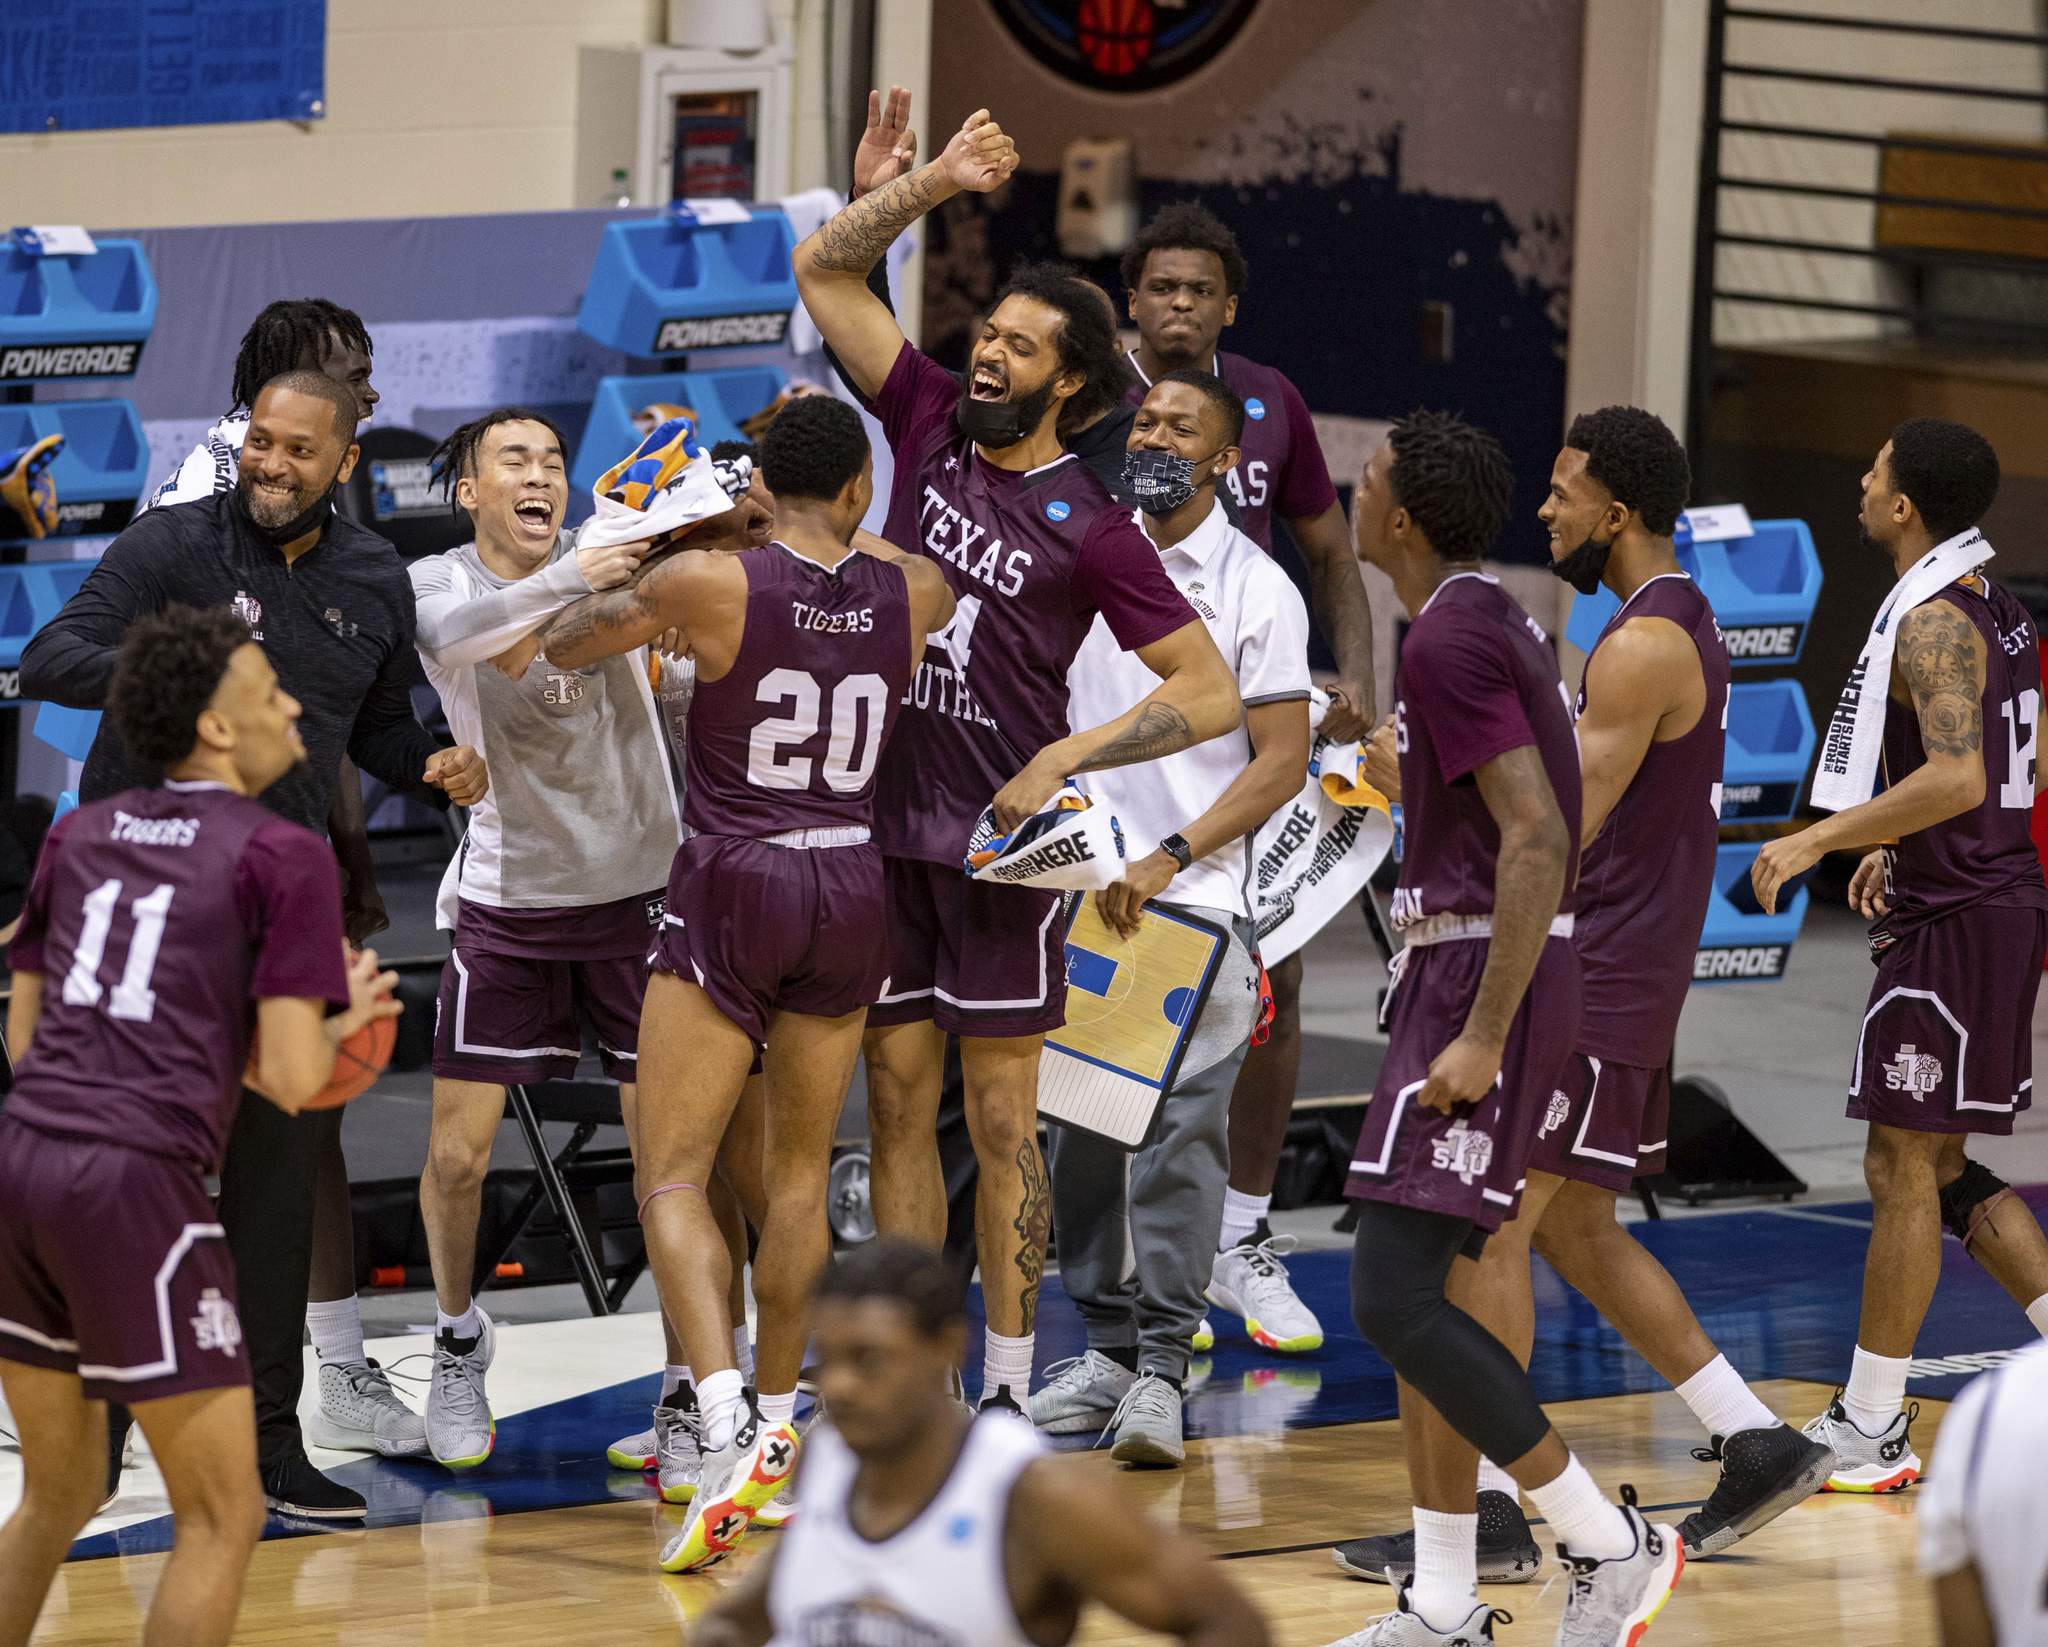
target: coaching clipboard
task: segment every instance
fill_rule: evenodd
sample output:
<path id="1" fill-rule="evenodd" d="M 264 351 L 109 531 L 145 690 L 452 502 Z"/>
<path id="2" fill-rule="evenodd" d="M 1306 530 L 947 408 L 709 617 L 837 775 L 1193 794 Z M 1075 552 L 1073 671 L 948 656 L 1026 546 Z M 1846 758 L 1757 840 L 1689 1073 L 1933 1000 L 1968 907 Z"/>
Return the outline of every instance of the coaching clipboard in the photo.
<path id="1" fill-rule="evenodd" d="M 1134 938 L 1124 939 L 1102 920 L 1093 894 L 1078 901 L 1065 940 L 1068 987 L 1065 1025 L 1047 1035 L 1039 1069 L 1038 1107 L 1045 1120 L 1091 1132 L 1131 1152 L 1143 1147 L 1152 1135 L 1230 941 L 1222 926 L 1150 904 Z"/>

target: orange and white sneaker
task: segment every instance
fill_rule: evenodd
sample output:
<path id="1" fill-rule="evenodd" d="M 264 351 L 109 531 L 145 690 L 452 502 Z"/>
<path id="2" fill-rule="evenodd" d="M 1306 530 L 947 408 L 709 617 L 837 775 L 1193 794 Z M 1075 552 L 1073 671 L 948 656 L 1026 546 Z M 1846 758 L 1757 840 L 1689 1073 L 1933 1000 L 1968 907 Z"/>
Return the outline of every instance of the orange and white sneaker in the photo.
<path id="1" fill-rule="evenodd" d="M 1557 1547 L 1569 1582 L 1565 1607 L 1554 1640 L 1554 1647 L 1636 1647 L 1675 1589 L 1686 1565 L 1682 1542 L 1673 1526 L 1649 1523 L 1639 1512 L 1633 1487 L 1621 1487 L 1621 1508 L 1636 1541 L 1627 1555 L 1601 1559 L 1576 1555 L 1562 1543 Z"/>
<path id="2" fill-rule="evenodd" d="M 662 1570 L 675 1573 L 704 1571 L 717 1564 L 739 1546 L 754 1518 L 778 1496 L 794 1468 L 800 1444 L 794 1425 L 765 1426 L 751 1408 L 743 1408 L 739 1430 L 723 1446 L 702 1448 L 700 1481 L 682 1529 L 665 1545 L 658 1562 Z"/>
<path id="3" fill-rule="evenodd" d="M 1867 1435 L 1847 1414 L 1839 1390 L 1826 1411 L 1804 1426 L 1804 1435 L 1833 1449 L 1836 1462 L 1821 1490 L 1826 1492 L 1880 1494 L 1900 1491 L 1920 1480 L 1923 1462 L 1910 1447 L 1910 1429 L 1919 1412 L 1918 1403 L 1909 1403 L 1880 1435 Z"/>

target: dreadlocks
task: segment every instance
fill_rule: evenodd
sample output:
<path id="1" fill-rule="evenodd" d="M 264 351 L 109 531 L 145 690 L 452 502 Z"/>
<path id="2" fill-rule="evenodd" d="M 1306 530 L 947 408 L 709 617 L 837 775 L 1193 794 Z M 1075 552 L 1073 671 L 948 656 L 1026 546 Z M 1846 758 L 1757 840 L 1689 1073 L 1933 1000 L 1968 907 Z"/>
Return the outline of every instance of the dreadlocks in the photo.
<path id="1" fill-rule="evenodd" d="M 260 312 L 242 339 L 236 358 L 232 385 L 233 411 L 250 409 L 258 392 L 272 379 L 309 365 L 317 370 L 339 347 L 360 349 L 367 356 L 373 352 L 371 340 L 359 315 L 324 298 L 273 301 Z"/>
<path id="2" fill-rule="evenodd" d="M 558 425 L 546 414 L 530 408 L 509 405 L 497 408 L 456 428 L 431 454 L 429 484 L 439 486 L 449 500 L 452 513 L 461 513 L 461 506 L 455 497 L 456 484 L 464 475 L 473 475 L 485 436 L 493 428 L 506 423 L 531 422 L 546 428 L 554 437 L 566 458 L 570 446 Z"/>

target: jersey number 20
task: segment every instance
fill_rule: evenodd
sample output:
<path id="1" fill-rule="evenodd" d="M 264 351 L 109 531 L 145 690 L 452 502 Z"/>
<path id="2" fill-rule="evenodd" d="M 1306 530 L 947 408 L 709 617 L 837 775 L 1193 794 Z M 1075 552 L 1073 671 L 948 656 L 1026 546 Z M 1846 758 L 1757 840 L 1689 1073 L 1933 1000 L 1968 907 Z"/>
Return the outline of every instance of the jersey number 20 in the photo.
<path id="1" fill-rule="evenodd" d="M 785 791 L 807 791 L 812 781 L 813 757 L 785 753 L 785 747 L 810 741 L 820 729 L 822 692 L 816 678 L 807 671 L 779 668 L 766 673 L 756 689 L 758 702 L 790 706 L 790 713 L 765 719 L 754 728 L 749 739 L 748 782 L 757 788 Z M 879 675 L 863 674 L 843 677 L 833 691 L 830 708 L 830 741 L 821 767 L 826 782 L 835 793 L 854 793 L 865 787 L 877 765 L 888 698 L 888 685 Z"/>

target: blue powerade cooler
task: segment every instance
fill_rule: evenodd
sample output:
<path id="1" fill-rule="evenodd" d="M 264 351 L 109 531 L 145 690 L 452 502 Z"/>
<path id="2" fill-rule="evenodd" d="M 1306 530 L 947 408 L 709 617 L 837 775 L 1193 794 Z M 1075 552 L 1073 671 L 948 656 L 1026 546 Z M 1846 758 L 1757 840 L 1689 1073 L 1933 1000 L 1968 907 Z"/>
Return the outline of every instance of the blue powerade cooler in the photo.
<path id="1" fill-rule="evenodd" d="M 795 242 L 791 224 L 779 210 L 751 208 L 747 221 L 706 224 L 687 223 L 668 217 L 607 225 L 578 316 L 578 329 L 617 351 L 651 359 L 717 348 L 779 346 L 798 300 L 791 260 Z"/>
<path id="2" fill-rule="evenodd" d="M 157 285 L 139 242 L 108 239 L 92 254 L 47 256 L 29 252 L 16 242 L 0 242 L 0 384 L 133 376 L 157 312 Z"/>

